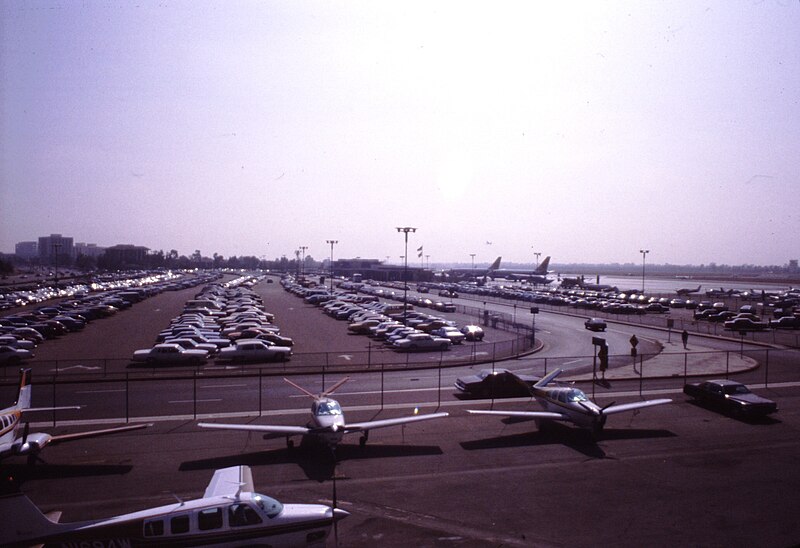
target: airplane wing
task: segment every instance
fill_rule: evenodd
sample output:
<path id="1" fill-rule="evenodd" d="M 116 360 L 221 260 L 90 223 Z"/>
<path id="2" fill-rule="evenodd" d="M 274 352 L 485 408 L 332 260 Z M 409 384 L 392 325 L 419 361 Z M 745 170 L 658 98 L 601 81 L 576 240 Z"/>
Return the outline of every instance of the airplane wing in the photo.
<path id="1" fill-rule="evenodd" d="M 306 427 L 294 426 L 265 425 L 247 424 L 202 423 L 198 423 L 198 426 L 203 428 L 222 429 L 247 431 L 287 435 L 303 435 L 311 433 L 311 429 Z"/>
<path id="2" fill-rule="evenodd" d="M 141 429 L 151 425 L 149 424 L 138 424 L 119 427 L 68 434 L 50 437 L 49 443 L 52 444 L 71 441 L 86 438 L 99 436 L 121 432 Z"/>
<path id="3" fill-rule="evenodd" d="M 507 417 L 530 418 L 535 418 L 570 421 L 570 417 L 566 414 L 543 411 L 502 411 L 480 410 L 467 410 L 467 413 L 474 414 L 494 415 Z"/>
<path id="4" fill-rule="evenodd" d="M 352 432 L 363 431 L 380 428 L 433 419 L 446 417 L 450 414 L 446 412 L 435 413 L 422 415 L 415 415 L 389 419 L 346 424 L 344 428 L 346 433 Z"/>
<path id="5" fill-rule="evenodd" d="M 24 415 L 28 413 L 39 412 L 49 412 L 65 410 L 77 410 L 81 409 L 81 406 L 62 406 L 58 407 L 51 407 L 29 408 L 25 408 L 19 409 L 20 413 Z"/>
<path id="6" fill-rule="evenodd" d="M 245 465 L 240 465 L 216 470 L 204 493 L 203 498 L 219 496 L 235 496 L 241 492 L 255 492 L 254 484 L 250 467 Z"/>
<path id="7" fill-rule="evenodd" d="M 615 405 L 608 407 L 603 410 L 603 413 L 607 415 L 653 406 L 669 403 L 673 400 L 669 399 L 654 399 L 656 400 L 651 400 Z"/>

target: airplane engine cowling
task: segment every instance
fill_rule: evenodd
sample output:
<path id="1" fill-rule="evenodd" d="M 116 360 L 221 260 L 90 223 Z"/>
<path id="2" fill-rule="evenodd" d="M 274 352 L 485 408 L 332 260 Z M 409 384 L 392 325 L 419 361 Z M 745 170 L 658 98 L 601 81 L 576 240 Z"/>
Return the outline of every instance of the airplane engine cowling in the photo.
<path id="1" fill-rule="evenodd" d="M 27 436 L 25 443 L 20 446 L 19 454 L 33 454 L 37 453 L 46 446 L 50 442 L 52 438 L 49 434 L 43 433 L 34 433 Z"/>

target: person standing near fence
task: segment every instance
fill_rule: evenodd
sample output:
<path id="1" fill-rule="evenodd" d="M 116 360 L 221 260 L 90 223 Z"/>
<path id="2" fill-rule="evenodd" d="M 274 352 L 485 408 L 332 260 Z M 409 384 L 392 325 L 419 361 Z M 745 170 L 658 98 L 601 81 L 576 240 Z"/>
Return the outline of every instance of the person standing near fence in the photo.
<path id="1" fill-rule="evenodd" d="M 687 349 L 687 346 L 689 335 L 688 331 L 684 329 L 681 334 L 681 337 L 683 344 L 684 349 Z"/>

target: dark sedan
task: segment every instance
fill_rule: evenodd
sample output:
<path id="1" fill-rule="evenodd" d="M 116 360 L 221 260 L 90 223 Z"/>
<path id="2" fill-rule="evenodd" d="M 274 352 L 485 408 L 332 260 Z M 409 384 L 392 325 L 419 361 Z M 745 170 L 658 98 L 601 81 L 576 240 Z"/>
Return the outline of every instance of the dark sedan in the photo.
<path id="1" fill-rule="evenodd" d="M 709 405 L 736 416 L 745 416 L 749 417 L 764 416 L 777 411 L 777 404 L 773 401 L 754 394 L 744 384 L 730 380 L 720 379 L 694 383 L 689 383 L 684 386 L 684 393 L 701 403 Z"/>
<path id="2" fill-rule="evenodd" d="M 517 397 L 524 397 L 531 396 L 531 388 L 539 379 L 538 377 L 519 375 L 505 369 L 498 369 L 492 370 L 486 369 L 477 374 L 458 378 L 455 383 L 455 387 L 465 396 L 494 398 Z"/>

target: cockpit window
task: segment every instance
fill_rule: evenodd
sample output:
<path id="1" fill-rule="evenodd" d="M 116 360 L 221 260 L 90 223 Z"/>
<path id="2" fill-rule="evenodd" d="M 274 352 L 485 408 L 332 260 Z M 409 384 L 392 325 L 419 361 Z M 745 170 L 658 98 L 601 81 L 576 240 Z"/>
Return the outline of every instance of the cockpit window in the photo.
<path id="1" fill-rule="evenodd" d="M 340 405 L 336 402 L 332 400 L 320 402 L 317 408 L 317 415 L 341 415 L 342 411 Z"/>
<path id="2" fill-rule="evenodd" d="M 253 494 L 252 500 L 264 511 L 269 518 L 273 518 L 280 514 L 283 509 L 283 505 L 277 500 L 267 496 L 259 494 Z"/>
<path id="3" fill-rule="evenodd" d="M 246 526 L 260 524 L 262 521 L 256 510 L 247 504 L 239 503 L 234 503 L 229 508 L 229 523 L 231 527 Z"/>
<path id="4" fill-rule="evenodd" d="M 587 401 L 588 399 L 582 391 L 577 389 L 571 389 L 566 392 L 566 398 L 568 402 L 576 402 Z"/>

